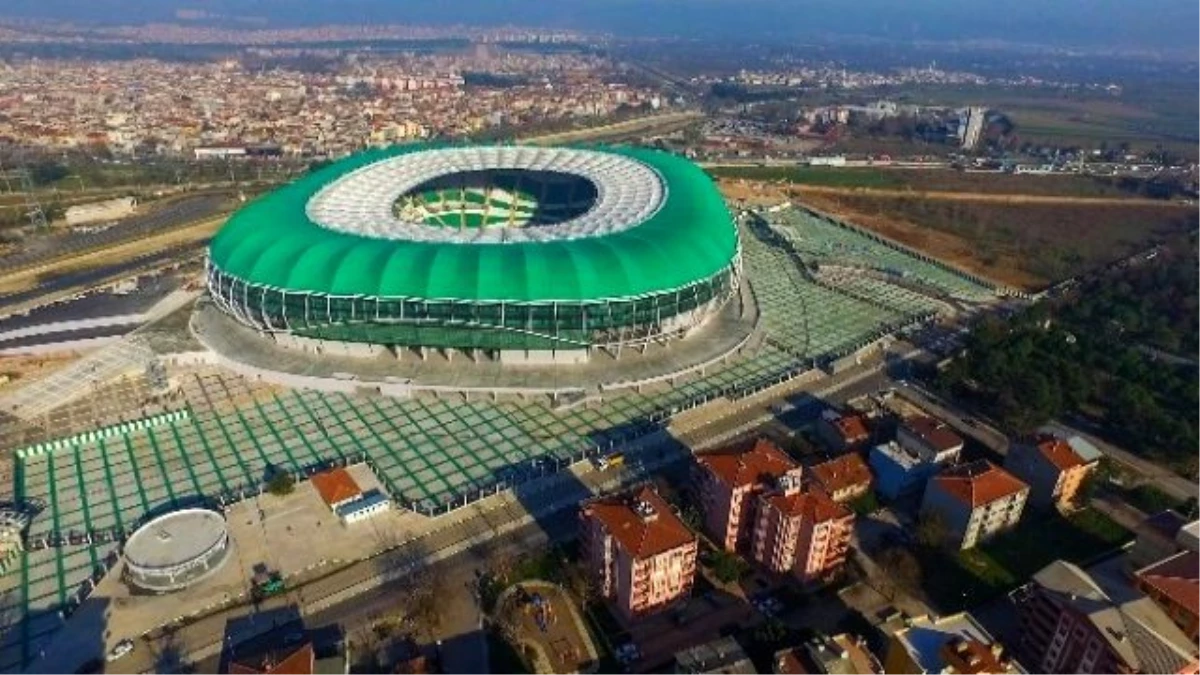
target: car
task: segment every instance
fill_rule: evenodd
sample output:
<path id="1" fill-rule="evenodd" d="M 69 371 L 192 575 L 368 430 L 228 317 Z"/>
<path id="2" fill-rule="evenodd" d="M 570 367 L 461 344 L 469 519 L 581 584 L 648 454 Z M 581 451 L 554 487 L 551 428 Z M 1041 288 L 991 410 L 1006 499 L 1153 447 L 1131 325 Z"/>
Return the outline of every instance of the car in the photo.
<path id="1" fill-rule="evenodd" d="M 111 662 L 118 660 L 132 652 L 134 649 L 134 643 L 129 639 L 123 639 L 116 644 L 106 655 L 106 661 Z"/>

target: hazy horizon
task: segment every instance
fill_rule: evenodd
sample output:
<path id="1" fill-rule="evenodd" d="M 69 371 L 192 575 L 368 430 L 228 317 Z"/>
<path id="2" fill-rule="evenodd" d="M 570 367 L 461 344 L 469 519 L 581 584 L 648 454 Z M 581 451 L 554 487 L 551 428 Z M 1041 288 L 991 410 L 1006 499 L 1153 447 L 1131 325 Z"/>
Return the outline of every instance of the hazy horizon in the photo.
<path id="1" fill-rule="evenodd" d="M 449 10 L 446 2 L 434 0 L 9 0 L 0 11 L 0 17 L 53 19 L 87 22 L 131 24 L 174 20 L 177 9 L 202 10 L 210 15 L 263 17 L 273 27 L 344 23 L 375 23 L 507 25 L 594 31 L 637 36 L 686 36 L 698 38 L 794 39 L 855 36 L 898 41 L 995 41 L 1063 47 L 1104 47 L 1151 50 L 1196 50 L 1200 3 L 1187 0 L 1160 0 L 1149 12 L 1145 3 L 1132 0 L 1013 0 L 1008 3 L 969 4 L 954 0 L 924 0 L 902 3 L 891 0 L 860 0 L 851 6 L 837 0 L 566 0 L 551 3 L 544 0 L 457 0 Z"/>

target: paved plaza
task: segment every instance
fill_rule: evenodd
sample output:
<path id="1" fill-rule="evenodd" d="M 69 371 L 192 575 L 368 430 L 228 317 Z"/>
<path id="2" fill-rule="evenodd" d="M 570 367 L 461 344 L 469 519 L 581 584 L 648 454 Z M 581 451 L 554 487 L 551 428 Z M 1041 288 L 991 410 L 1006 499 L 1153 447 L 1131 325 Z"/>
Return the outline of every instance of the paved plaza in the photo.
<path id="1" fill-rule="evenodd" d="M 989 296 L 990 290 L 844 227 L 791 213 L 771 228 L 743 228 L 743 255 L 764 334 L 736 358 L 669 383 L 615 393 L 557 410 L 541 400 L 468 400 L 454 394 L 397 399 L 374 394 L 334 394 L 273 388 L 213 369 L 172 366 L 169 377 L 177 393 L 150 405 L 130 399 L 124 411 L 96 405 L 62 425 L 45 424 L 57 412 L 41 399 L 19 392 L 7 400 L 21 402 L 23 419 L 13 421 L 8 443 L 27 442 L 17 452 L 13 475 L 14 497 L 39 509 L 29 529 L 29 550 L 8 561 L 0 578 L 0 599 L 10 627 L 0 641 L 0 668 L 11 670 L 29 662 L 94 583 L 110 583 L 119 543 L 148 518 L 186 505 L 233 505 L 231 524 L 241 561 L 195 591 L 219 596 L 244 586 L 248 564 L 288 564 L 287 529 L 325 532 L 329 520 L 299 495 L 294 511 L 257 513 L 264 478 L 280 468 L 302 476 L 331 465 L 356 464 L 403 508 L 367 537 L 295 552 L 293 563 L 313 564 L 333 549 L 359 551 L 401 536 L 412 519 L 428 519 L 543 475 L 657 429 L 680 413 L 713 403 L 721 406 L 812 369 L 818 361 L 850 353 L 899 325 L 927 316 L 938 304 L 914 291 L 871 277 L 858 278 L 839 291 L 837 279 L 815 279 L 808 266 L 834 257 L 872 270 L 899 269 L 950 296 L 975 300 Z M 118 368 L 125 394 L 145 395 L 144 342 L 86 361 L 99 371 Z M 53 375 L 33 391 L 81 406 L 91 398 L 72 389 L 69 378 Z M 78 365 L 69 367 L 94 392 L 110 385 Z M 188 607 L 187 595 L 150 601 Z M 795 229 L 784 243 L 771 231 Z M 254 539 L 255 528 L 270 534 Z"/>

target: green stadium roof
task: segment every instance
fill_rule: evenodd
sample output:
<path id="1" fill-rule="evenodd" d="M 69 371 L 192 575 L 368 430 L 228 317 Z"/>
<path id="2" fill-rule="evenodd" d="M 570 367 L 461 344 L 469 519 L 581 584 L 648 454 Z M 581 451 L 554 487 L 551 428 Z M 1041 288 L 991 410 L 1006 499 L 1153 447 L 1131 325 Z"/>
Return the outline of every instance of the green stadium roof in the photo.
<path id="1" fill-rule="evenodd" d="M 623 156 L 653 168 L 661 178 L 666 190 L 659 208 L 638 225 L 595 236 L 558 240 L 506 242 L 428 241 L 371 237 L 323 227 L 307 216 L 308 201 L 326 186 L 356 170 L 392 157 L 439 149 L 428 145 L 409 145 L 365 152 L 335 163 L 253 201 L 232 215 L 210 244 L 210 262 L 223 272 L 254 285 L 292 291 L 334 295 L 474 301 L 543 302 L 573 302 L 638 297 L 680 288 L 708 278 L 729 267 L 737 251 L 737 234 L 724 201 L 707 175 L 692 162 L 672 154 L 640 148 L 612 147 L 587 149 Z"/>

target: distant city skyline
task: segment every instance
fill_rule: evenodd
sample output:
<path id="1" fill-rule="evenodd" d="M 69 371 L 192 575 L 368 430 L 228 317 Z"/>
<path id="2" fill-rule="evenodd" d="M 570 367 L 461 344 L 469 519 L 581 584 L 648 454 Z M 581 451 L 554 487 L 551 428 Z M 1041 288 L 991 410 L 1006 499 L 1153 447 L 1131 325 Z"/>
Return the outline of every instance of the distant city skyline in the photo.
<path id="1" fill-rule="evenodd" d="M 0 17 L 50 19 L 110 23 L 191 20 L 256 17 L 273 26 L 381 22 L 424 24 L 518 25 L 534 27 L 580 29 L 636 36 L 686 36 L 701 39 L 736 38 L 777 40 L 822 37 L 857 37 L 903 41 L 995 41 L 1063 47 L 1106 47 L 1153 50 L 1196 50 L 1200 6 L 1186 0 L 1163 0 L 1146 13 L 1144 4 L 1130 0 L 1058 0 L 1048 3 L 1029 0 L 983 5 L 942 0 L 902 3 L 885 0 L 864 0 L 851 4 L 828 0 L 579 0 L 556 3 L 520 0 L 460 0 L 450 12 L 444 3 L 431 0 L 304 0 L 161 0 L 10 0 L 0 12 Z"/>

